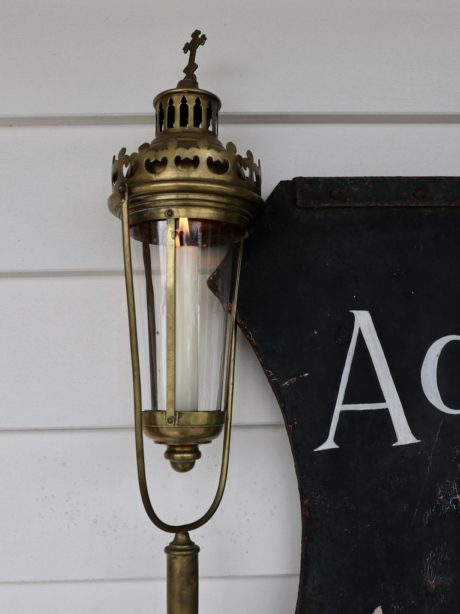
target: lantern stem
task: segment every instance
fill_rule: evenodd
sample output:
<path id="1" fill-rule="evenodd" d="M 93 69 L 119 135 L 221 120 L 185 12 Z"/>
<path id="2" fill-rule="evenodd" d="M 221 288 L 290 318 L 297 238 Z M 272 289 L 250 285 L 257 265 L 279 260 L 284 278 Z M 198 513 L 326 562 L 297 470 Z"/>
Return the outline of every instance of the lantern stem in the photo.
<path id="1" fill-rule="evenodd" d="M 174 540 L 164 549 L 167 556 L 167 614 L 198 614 L 198 559 L 199 547 L 192 542 L 187 532 L 181 532 L 176 534 Z"/>

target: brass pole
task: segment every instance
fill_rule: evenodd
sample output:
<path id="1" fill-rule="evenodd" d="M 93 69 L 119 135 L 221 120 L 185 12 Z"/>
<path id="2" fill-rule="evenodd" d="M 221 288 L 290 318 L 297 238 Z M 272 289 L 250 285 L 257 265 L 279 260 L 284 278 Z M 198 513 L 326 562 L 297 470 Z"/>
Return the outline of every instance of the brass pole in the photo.
<path id="1" fill-rule="evenodd" d="M 198 614 L 198 559 L 199 547 L 192 542 L 187 532 L 181 532 L 176 534 L 174 540 L 164 549 L 167 556 L 167 614 Z"/>

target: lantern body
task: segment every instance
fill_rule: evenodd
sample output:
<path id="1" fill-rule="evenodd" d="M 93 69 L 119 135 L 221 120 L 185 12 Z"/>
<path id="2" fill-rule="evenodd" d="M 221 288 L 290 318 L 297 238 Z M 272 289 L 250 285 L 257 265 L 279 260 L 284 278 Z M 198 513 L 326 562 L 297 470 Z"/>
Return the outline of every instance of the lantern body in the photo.
<path id="1" fill-rule="evenodd" d="M 133 256 L 137 319 L 144 363 L 141 367 L 144 385 L 149 394 L 143 396 L 144 409 L 167 411 L 168 398 L 168 372 L 167 365 L 168 343 L 168 308 L 174 307 L 175 331 L 174 407 L 169 409 L 183 412 L 223 410 L 223 393 L 225 382 L 226 350 L 228 346 L 228 321 L 230 309 L 235 297 L 235 273 L 242 234 L 240 229 L 228 224 L 181 218 L 175 221 L 174 238 L 174 306 L 168 305 L 168 246 L 166 221 L 145 222 L 131 227 L 131 247 Z"/>
<path id="2" fill-rule="evenodd" d="M 222 144 L 218 137 L 218 118 L 221 102 L 215 94 L 199 88 L 194 73 L 197 65 L 190 59 L 185 78 L 174 88 L 160 93 L 154 98 L 156 135 L 152 143 L 142 143 L 136 152 L 128 155 L 123 147 L 112 162 L 112 195 L 109 199 L 109 209 L 122 220 L 133 374 L 136 425 L 141 424 L 146 435 L 157 442 L 168 446 L 165 455 L 177 471 L 188 471 L 201 455 L 198 446 L 215 438 L 230 421 L 234 355 L 236 289 L 243 236 L 262 207 L 260 165 L 249 150 L 242 157 L 233 143 Z M 195 32 L 193 45 L 205 40 Z M 138 453 L 142 442 L 136 426 Z M 228 439 L 224 458 L 228 458 Z"/>
<path id="3" fill-rule="evenodd" d="M 130 229 L 136 311 L 141 352 L 141 370 L 143 386 L 144 431 L 155 441 L 169 445 L 166 455 L 176 470 L 183 471 L 189 470 L 200 455 L 197 444 L 206 443 L 219 434 L 225 422 L 228 373 L 231 360 L 230 345 L 237 285 L 237 281 L 243 231 L 240 227 L 222 222 L 183 218 L 145 222 L 133 225 Z"/>

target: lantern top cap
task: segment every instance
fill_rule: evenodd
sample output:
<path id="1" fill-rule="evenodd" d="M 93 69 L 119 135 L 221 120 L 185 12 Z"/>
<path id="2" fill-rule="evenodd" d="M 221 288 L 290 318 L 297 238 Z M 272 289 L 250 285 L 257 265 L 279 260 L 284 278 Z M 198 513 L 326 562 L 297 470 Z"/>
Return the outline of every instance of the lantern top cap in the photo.
<path id="1" fill-rule="evenodd" d="M 138 150 L 128 155 L 124 147 L 112 160 L 112 194 L 109 200 L 109 208 L 117 217 L 121 215 L 120 193 L 129 192 L 129 225 L 163 219 L 168 216 L 213 220 L 248 227 L 264 206 L 261 197 L 261 167 L 249 149 L 245 155 L 238 154 L 235 145 L 230 142 L 225 147 L 218 137 L 219 112 L 221 107 L 221 101 L 215 94 L 199 87 L 195 73 L 197 69 L 196 52 L 206 42 L 206 36 L 196 29 L 182 50 L 189 55 L 188 62 L 183 71 L 185 76 L 176 87 L 159 93 L 153 100 L 155 112 L 155 139 L 140 145 Z"/>
<path id="2" fill-rule="evenodd" d="M 196 61 L 196 54 L 197 50 L 200 46 L 204 45 L 207 39 L 206 35 L 202 34 L 200 30 L 196 29 L 191 35 L 191 40 L 184 45 L 183 50 L 184 54 L 190 53 L 187 65 L 183 70 L 185 77 L 177 83 L 177 88 L 198 88 L 198 82 L 195 73 L 198 67 Z"/>
<path id="3" fill-rule="evenodd" d="M 201 89 L 198 84 L 197 78 L 195 73 L 198 67 L 196 60 L 196 54 L 199 47 L 204 45 L 207 39 L 206 35 L 202 34 L 201 30 L 197 29 L 191 35 L 190 39 L 183 47 L 183 52 L 189 55 L 187 64 L 183 70 L 185 77 L 179 81 L 176 87 L 163 91 L 156 95 L 153 101 L 156 118 L 156 136 L 164 136 L 190 129 L 207 135 L 211 134 L 218 136 L 218 114 L 221 107 L 221 101 L 214 93 Z"/>

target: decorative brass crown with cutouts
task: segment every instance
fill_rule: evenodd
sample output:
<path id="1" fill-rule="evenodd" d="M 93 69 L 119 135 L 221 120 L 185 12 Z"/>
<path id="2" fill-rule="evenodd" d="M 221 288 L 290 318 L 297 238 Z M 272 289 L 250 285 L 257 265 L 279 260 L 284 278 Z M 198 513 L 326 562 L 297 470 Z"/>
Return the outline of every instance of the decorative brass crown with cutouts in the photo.
<path id="1" fill-rule="evenodd" d="M 263 204 L 260 194 L 261 182 L 260 162 L 256 163 L 252 153 L 248 150 L 245 157 L 238 154 L 235 145 L 230 142 L 225 148 L 218 138 L 218 115 L 221 105 L 219 98 L 211 92 L 199 88 L 195 74 L 197 66 L 195 62 L 196 49 L 205 42 L 206 38 L 198 29 L 192 35 L 192 40 L 184 46 L 184 52 L 190 52 L 189 62 L 184 70 L 185 76 L 174 89 L 166 90 L 154 98 L 156 117 L 156 138 L 150 143 L 143 143 L 137 151 L 129 155 L 122 149 L 112 162 L 112 180 L 113 192 L 109 200 L 109 209 L 120 218 L 120 191 L 129 190 L 129 215 L 130 225 L 144 221 L 163 219 L 170 217 L 186 217 L 221 221 L 247 227 L 259 212 Z"/>

